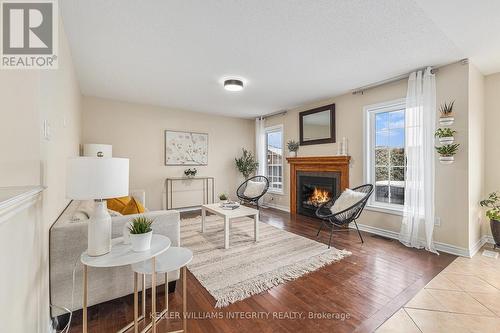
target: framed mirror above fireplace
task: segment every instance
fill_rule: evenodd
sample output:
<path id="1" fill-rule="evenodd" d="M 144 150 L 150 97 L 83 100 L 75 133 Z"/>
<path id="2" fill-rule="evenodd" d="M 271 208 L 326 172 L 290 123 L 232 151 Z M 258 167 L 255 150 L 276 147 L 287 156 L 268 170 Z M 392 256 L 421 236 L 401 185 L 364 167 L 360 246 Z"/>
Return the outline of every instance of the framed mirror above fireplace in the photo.
<path id="1" fill-rule="evenodd" d="M 335 104 L 332 104 L 305 111 L 299 113 L 299 125 L 300 145 L 308 145 L 330 143 L 336 142 L 335 137 Z"/>

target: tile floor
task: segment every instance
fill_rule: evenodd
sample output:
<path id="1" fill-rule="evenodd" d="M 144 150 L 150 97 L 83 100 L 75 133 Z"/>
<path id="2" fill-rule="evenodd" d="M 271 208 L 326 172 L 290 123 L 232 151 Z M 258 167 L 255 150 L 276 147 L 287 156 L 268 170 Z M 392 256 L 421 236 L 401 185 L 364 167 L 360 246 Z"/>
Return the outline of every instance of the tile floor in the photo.
<path id="1" fill-rule="evenodd" d="M 500 332 L 500 258 L 494 259 L 482 256 L 483 249 L 492 249 L 492 245 L 488 244 L 472 258 L 465 258 L 459 257 L 432 280 L 409 302 L 378 328 L 377 333 L 394 333 L 398 332 L 413 333 L 470 332 L 479 333 Z"/>

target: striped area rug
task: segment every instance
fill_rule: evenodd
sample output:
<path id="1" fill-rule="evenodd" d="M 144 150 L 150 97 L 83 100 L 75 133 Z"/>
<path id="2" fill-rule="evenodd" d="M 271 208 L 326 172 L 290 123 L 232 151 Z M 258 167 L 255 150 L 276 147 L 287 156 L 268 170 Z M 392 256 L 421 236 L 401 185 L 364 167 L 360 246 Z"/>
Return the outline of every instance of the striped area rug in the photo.
<path id="1" fill-rule="evenodd" d="M 258 243 L 254 243 L 253 224 L 253 218 L 242 218 L 231 220 L 230 235 L 230 249 L 224 249 L 224 223 L 222 218 L 210 214 L 207 218 L 205 233 L 201 233 L 201 217 L 181 220 L 181 245 L 193 251 L 194 257 L 188 268 L 191 272 L 216 300 L 216 307 L 223 307 L 267 290 L 273 287 L 298 278 L 321 267 L 342 259 L 350 254 L 350 252 L 333 248 L 328 249 L 326 245 L 261 222 L 259 226 L 260 232 Z"/>

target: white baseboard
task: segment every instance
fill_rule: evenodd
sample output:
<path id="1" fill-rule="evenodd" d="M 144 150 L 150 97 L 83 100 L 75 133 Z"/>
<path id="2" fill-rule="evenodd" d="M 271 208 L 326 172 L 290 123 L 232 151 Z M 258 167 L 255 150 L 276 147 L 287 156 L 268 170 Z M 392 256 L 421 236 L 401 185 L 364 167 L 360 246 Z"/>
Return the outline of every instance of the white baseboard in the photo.
<path id="1" fill-rule="evenodd" d="M 493 238 L 493 236 L 489 235 L 484 235 L 481 237 L 485 239 L 485 243 L 494 244 L 495 244 L 495 242 Z"/>
<path id="2" fill-rule="evenodd" d="M 438 242 L 434 242 L 434 244 L 437 250 L 443 252 L 451 254 L 458 256 L 467 257 L 471 257 L 469 249 L 445 243 Z"/>
<path id="3" fill-rule="evenodd" d="M 487 243 L 490 244 L 495 244 L 493 237 L 490 235 L 484 235 L 475 243 L 470 252 L 470 257 L 474 256 L 483 246 L 483 245 Z"/>
<path id="4" fill-rule="evenodd" d="M 264 205 L 265 206 L 272 208 L 274 208 L 278 210 L 284 211 L 289 213 L 290 211 L 288 207 L 287 206 L 279 205 L 271 203 L 265 202 Z"/>
<path id="5" fill-rule="evenodd" d="M 459 256 L 467 257 L 471 257 L 486 243 L 494 243 L 492 236 L 484 235 L 474 246 L 472 249 L 465 248 L 440 242 L 433 242 L 437 250 L 443 252 Z M 398 240 L 399 236 L 398 232 L 391 231 L 371 226 L 357 223 L 360 230 L 381 236 L 393 239 Z M 356 228 L 352 223 L 349 227 Z"/>
<path id="6" fill-rule="evenodd" d="M 470 257 L 474 256 L 486 242 L 486 238 L 483 236 L 471 247 L 469 255 L 470 255 Z"/>
<path id="7" fill-rule="evenodd" d="M 398 239 L 399 233 L 392 231 L 387 230 L 371 226 L 358 223 L 358 226 L 360 230 L 381 236 L 393 239 Z M 355 225 L 350 223 L 349 227 L 355 229 Z"/>

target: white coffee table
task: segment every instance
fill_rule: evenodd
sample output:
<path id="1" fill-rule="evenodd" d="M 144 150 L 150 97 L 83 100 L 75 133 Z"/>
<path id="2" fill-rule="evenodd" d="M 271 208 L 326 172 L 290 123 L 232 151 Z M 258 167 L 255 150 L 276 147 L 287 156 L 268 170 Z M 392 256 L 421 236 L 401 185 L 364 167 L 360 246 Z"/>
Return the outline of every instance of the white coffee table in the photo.
<path id="1" fill-rule="evenodd" d="M 206 212 L 208 211 L 217 215 L 224 218 L 224 248 L 228 250 L 229 246 L 230 220 L 235 218 L 246 217 L 253 217 L 254 221 L 254 238 L 256 242 L 259 240 L 259 211 L 255 209 L 241 205 L 241 206 L 233 210 L 226 210 L 220 207 L 220 203 L 203 205 L 202 206 L 202 215 L 201 232 L 204 233 L 205 232 Z"/>
<path id="2" fill-rule="evenodd" d="M 160 235 L 153 234 L 150 250 L 139 252 L 132 251 L 131 244 L 123 244 L 123 238 L 117 238 L 112 240 L 112 247 L 110 252 L 101 256 L 89 256 L 86 251 L 81 254 L 81 261 L 83 265 L 83 333 L 87 333 L 87 296 L 88 290 L 87 271 L 88 266 L 95 267 L 112 267 L 130 265 L 151 259 L 153 272 L 155 272 L 156 262 L 156 256 L 164 252 L 170 247 L 171 243 L 170 238 Z M 133 326 L 135 333 L 138 333 L 138 273 L 134 272 L 134 322 L 123 329 L 127 329 Z M 156 333 L 156 322 L 154 314 L 156 314 L 156 274 L 152 274 L 152 311 L 153 315 L 152 322 L 152 332 Z"/>

